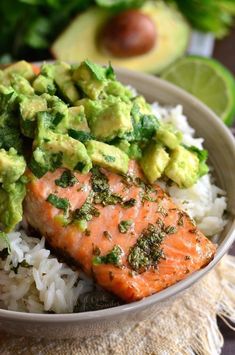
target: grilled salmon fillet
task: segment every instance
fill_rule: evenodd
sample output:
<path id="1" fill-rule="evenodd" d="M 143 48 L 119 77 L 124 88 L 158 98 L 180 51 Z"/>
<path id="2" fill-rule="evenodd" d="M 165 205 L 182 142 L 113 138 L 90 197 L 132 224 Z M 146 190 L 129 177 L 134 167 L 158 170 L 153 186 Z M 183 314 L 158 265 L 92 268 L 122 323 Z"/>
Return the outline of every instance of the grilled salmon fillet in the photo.
<path id="1" fill-rule="evenodd" d="M 130 162 L 128 176 L 122 176 L 106 170 L 96 168 L 86 175 L 74 173 L 73 181 L 66 185 L 59 183 L 66 174 L 64 169 L 58 169 L 54 173 L 49 172 L 39 179 L 33 177 L 27 187 L 27 193 L 24 205 L 24 215 L 29 224 L 41 233 L 47 240 L 51 247 L 60 251 L 67 255 L 101 286 L 127 302 L 136 301 L 159 291 L 183 279 L 193 272 L 208 264 L 215 254 L 216 246 L 205 237 L 198 229 L 188 215 L 175 205 L 171 198 L 156 184 L 151 187 L 144 182 L 139 167 L 135 162 Z M 80 226 L 87 222 L 86 229 L 82 231 Z"/>

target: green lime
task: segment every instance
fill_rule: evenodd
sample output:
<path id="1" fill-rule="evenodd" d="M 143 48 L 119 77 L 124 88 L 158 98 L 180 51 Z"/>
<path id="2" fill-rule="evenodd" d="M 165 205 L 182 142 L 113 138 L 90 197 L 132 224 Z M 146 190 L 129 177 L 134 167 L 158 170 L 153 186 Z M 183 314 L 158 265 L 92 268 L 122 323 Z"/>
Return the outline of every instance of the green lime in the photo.
<path id="1" fill-rule="evenodd" d="M 161 77 L 175 84 L 195 96 L 202 101 L 208 106 L 223 120 L 225 124 L 230 125 L 232 124 L 235 113 L 235 80 L 233 75 L 225 67 L 215 60 L 197 56 L 186 56 L 176 61 L 162 73 Z"/>

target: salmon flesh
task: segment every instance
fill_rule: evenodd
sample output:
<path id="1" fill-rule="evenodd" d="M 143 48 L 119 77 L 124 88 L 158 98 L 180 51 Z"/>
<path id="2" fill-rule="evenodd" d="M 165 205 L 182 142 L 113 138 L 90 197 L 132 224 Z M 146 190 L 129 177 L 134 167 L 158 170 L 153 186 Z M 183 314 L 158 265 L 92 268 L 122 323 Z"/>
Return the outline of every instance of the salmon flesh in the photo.
<path id="1" fill-rule="evenodd" d="M 24 215 L 29 224 L 44 236 L 52 248 L 61 252 L 67 256 L 88 275 L 94 278 L 97 283 L 126 302 L 136 301 L 155 293 L 181 280 L 209 263 L 212 259 L 217 247 L 200 232 L 191 218 L 175 204 L 166 192 L 157 184 L 149 186 L 144 180 L 141 171 L 136 163 L 130 162 L 128 175 L 122 176 L 103 169 L 93 168 L 91 172 L 85 175 L 75 172 L 73 178 L 66 182 L 66 171 L 62 169 L 47 173 L 40 179 L 32 178 L 27 187 L 27 193 L 24 205 Z"/>

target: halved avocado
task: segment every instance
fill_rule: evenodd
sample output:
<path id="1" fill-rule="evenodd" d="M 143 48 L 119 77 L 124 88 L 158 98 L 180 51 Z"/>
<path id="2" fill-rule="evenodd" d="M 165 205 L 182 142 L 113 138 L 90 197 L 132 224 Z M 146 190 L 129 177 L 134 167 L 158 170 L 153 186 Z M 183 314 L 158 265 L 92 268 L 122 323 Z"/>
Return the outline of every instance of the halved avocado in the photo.
<path id="1" fill-rule="evenodd" d="M 121 58 L 115 57 L 103 50 L 99 40 L 100 34 L 107 21 L 112 18 L 113 13 L 105 9 L 94 7 L 80 15 L 78 15 L 65 31 L 60 35 L 54 43 L 51 50 L 53 55 L 58 59 L 70 62 L 82 61 L 88 58 L 92 61 L 102 64 L 106 63 L 110 60 L 114 66 L 127 68 L 156 74 L 160 72 L 185 52 L 188 42 L 190 33 L 190 29 L 187 23 L 180 13 L 174 7 L 166 5 L 162 2 L 155 2 L 149 1 L 139 10 L 144 14 L 148 16 L 156 26 L 156 40 L 152 49 L 147 53 L 126 58 Z"/>

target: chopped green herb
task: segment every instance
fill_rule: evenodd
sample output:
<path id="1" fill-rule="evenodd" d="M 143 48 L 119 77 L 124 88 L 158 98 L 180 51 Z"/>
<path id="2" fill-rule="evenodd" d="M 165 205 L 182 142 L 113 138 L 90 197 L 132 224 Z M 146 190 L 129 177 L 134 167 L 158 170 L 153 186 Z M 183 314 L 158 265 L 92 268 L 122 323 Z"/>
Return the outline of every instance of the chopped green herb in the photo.
<path id="1" fill-rule="evenodd" d="M 84 232 L 87 228 L 87 221 L 85 220 L 80 219 L 82 220 L 75 220 L 74 222 L 75 224 L 78 228 L 80 232 Z"/>
<path id="2" fill-rule="evenodd" d="M 91 176 L 91 182 L 92 188 L 94 192 L 101 192 L 109 190 L 108 178 L 107 178 L 105 174 L 102 173 L 98 167 L 93 167 L 91 170 L 92 175 Z"/>
<path id="3" fill-rule="evenodd" d="M 63 210 L 64 212 L 68 212 L 67 211 L 70 206 L 70 204 L 67 198 L 61 198 L 56 195 L 52 194 L 50 194 L 47 199 L 47 201 L 57 208 Z"/>
<path id="4" fill-rule="evenodd" d="M 170 225 L 166 227 L 165 228 L 164 230 L 166 234 L 173 234 L 177 232 L 177 228 L 174 226 L 170 226 Z"/>
<path id="5" fill-rule="evenodd" d="M 98 256 L 101 254 L 101 251 L 99 247 L 97 246 L 93 246 L 93 255 Z"/>
<path id="6" fill-rule="evenodd" d="M 64 116 L 64 114 L 60 112 L 56 112 L 55 116 L 52 120 L 52 124 L 54 127 L 58 126 L 59 123 L 63 120 Z"/>
<path id="7" fill-rule="evenodd" d="M 114 247 L 107 255 L 103 256 L 97 256 L 93 258 L 93 263 L 94 265 L 107 264 L 112 264 L 116 266 L 120 266 L 121 264 L 121 257 L 123 253 L 122 249 L 117 245 L 114 246 Z"/>
<path id="8" fill-rule="evenodd" d="M 177 225 L 179 226 L 183 226 L 184 225 L 184 221 L 183 216 L 184 218 L 184 212 L 183 214 L 180 210 L 178 214 L 178 218 Z"/>
<path id="9" fill-rule="evenodd" d="M 55 184 L 63 188 L 71 187 L 75 185 L 78 181 L 74 174 L 69 170 L 65 170 L 60 177 L 60 178 L 55 180 Z"/>
<path id="10" fill-rule="evenodd" d="M 125 234 L 123 233 L 127 233 L 127 232 L 130 228 L 132 226 L 133 222 L 132 220 L 125 220 L 121 221 L 118 225 L 119 232 Z"/>
<path id="11" fill-rule="evenodd" d="M 86 164 L 82 162 L 78 162 L 76 166 L 75 165 L 74 170 L 79 170 L 77 171 L 82 172 L 86 165 Z"/>
<path id="12" fill-rule="evenodd" d="M 113 156 L 108 155 L 104 154 L 102 154 L 106 162 L 115 162 L 116 158 Z"/>
<path id="13" fill-rule="evenodd" d="M 97 204 L 102 204 L 103 206 L 110 205 L 115 205 L 119 203 L 122 203 L 122 197 L 119 195 L 111 192 L 108 182 L 108 179 L 105 174 L 102 173 L 99 168 L 96 167 L 92 169 L 92 170 L 91 182 L 92 188 L 95 194 L 94 195 L 94 203 Z"/>
<path id="14" fill-rule="evenodd" d="M 35 160 L 33 156 L 32 156 L 31 160 L 28 165 L 31 170 L 36 177 L 39 178 L 40 178 L 48 172 L 48 171 L 53 172 L 58 168 L 62 166 L 62 163 L 63 153 L 61 152 L 58 153 L 48 154 L 47 155 L 45 164 L 42 165 Z"/>
<path id="15" fill-rule="evenodd" d="M 166 217 L 168 214 L 167 210 L 162 206 L 160 204 L 157 209 L 157 212 L 163 216 L 164 217 Z"/>
<path id="16" fill-rule="evenodd" d="M 107 239 L 111 240 L 112 239 L 112 235 L 107 231 L 104 231 L 103 234 L 103 236 Z"/>
<path id="17" fill-rule="evenodd" d="M 93 217 L 97 217 L 101 214 L 100 213 L 98 210 L 93 204 L 94 193 L 90 193 L 87 198 L 85 202 L 82 206 L 81 208 L 77 209 L 73 212 L 73 219 L 77 220 L 81 220 L 90 221 Z"/>
<path id="18" fill-rule="evenodd" d="M 91 235 L 91 231 L 87 229 L 86 229 L 84 233 L 85 233 L 86 236 L 90 236 Z"/>
<path id="19" fill-rule="evenodd" d="M 101 204 L 104 206 L 111 205 L 115 205 L 119 203 L 121 204 L 122 202 L 122 197 L 117 194 L 111 193 L 111 191 L 102 191 L 104 192 L 97 193 L 95 194 L 94 201 L 95 204 Z"/>
<path id="20" fill-rule="evenodd" d="M 125 208 L 130 208 L 136 205 L 136 199 L 132 198 L 128 200 L 127 200 L 122 203 L 122 206 Z"/>
<path id="21" fill-rule="evenodd" d="M 142 114 L 140 111 L 138 104 L 134 103 L 133 106 L 131 113 L 132 118 L 133 130 L 133 131 L 124 135 L 125 139 L 131 142 L 133 141 L 138 142 L 138 141 L 147 142 L 151 139 L 156 132 L 159 126 L 159 122 L 155 115 L 149 114 Z"/>
<path id="22" fill-rule="evenodd" d="M 31 265 L 26 262 L 26 260 L 21 261 L 23 262 L 18 263 L 16 267 L 12 266 L 11 268 L 12 272 L 13 270 L 16 275 L 18 272 L 19 267 L 28 268 L 32 267 Z"/>
<path id="23" fill-rule="evenodd" d="M 161 244 L 163 240 L 166 235 L 164 231 L 157 227 L 151 224 L 149 224 L 147 228 L 141 234 L 136 243 L 130 250 L 128 257 L 128 261 L 133 270 L 140 273 L 145 271 L 152 266 L 156 267 L 159 259 L 163 257 L 163 252 L 161 248 Z"/>
<path id="24" fill-rule="evenodd" d="M 69 136 L 70 136 L 75 139 L 80 141 L 81 142 L 85 142 L 94 138 L 93 137 L 89 132 L 82 131 L 71 129 L 69 129 L 68 132 Z"/>

